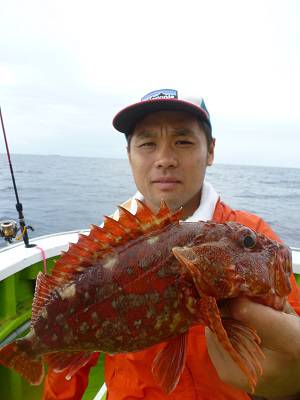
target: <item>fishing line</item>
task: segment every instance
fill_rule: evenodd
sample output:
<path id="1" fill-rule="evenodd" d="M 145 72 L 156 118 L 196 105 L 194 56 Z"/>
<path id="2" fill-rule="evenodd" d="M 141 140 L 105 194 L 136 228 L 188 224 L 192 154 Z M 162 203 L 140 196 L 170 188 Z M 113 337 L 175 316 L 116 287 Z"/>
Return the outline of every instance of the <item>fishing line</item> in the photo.
<path id="1" fill-rule="evenodd" d="M 47 273 L 47 261 L 46 254 L 43 248 L 39 246 L 36 246 L 36 248 L 40 250 L 43 262 L 43 269 L 45 276 Z"/>
<path id="2" fill-rule="evenodd" d="M 4 124 L 2 115 L 1 106 L 0 108 L 0 116 L 2 128 L 6 149 L 10 170 L 11 175 L 14 189 L 16 200 L 16 207 L 19 217 L 19 223 L 21 228 L 22 236 L 23 240 L 25 244 L 25 247 L 33 247 L 36 245 L 32 244 L 29 244 L 28 229 L 34 230 L 31 226 L 26 226 L 26 225 L 23 213 L 23 208 L 22 204 L 19 200 L 19 198 L 15 179 L 11 160 L 10 155 Z"/>

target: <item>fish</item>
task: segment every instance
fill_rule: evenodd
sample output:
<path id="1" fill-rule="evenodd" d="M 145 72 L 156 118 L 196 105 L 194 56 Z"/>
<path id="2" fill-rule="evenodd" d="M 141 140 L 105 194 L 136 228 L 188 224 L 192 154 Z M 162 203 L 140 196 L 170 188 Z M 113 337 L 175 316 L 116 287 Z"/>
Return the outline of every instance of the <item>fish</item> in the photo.
<path id="1" fill-rule="evenodd" d="M 186 222 L 180 220 L 181 211 L 172 212 L 163 201 L 158 212 L 154 214 L 142 201 L 137 201 L 137 211 L 135 215 L 119 205 L 119 220 L 104 216 L 103 226 L 92 225 L 89 235 L 80 235 L 77 243 L 70 244 L 68 250 L 57 260 L 51 273 L 38 273 L 32 307 L 32 315 L 29 334 L 0 348 L 0 364 L 13 369 L 34 386 L 40 384 L 44 376 L 44 365 L 48 364 L 55 372 L 64 372 L 67 380 L 90 360 L 94 352 L 113 354 L 136 352 L 159 343 L 166 343 L 149 366 L 155 380 L 166 393 L 171 393 L 177 385 L 185 365 L 189 327 L 201 324 L 210 328 L 219 341 L 248 379 L 248 383 L 253 393 L 262 370 L 263 355 L 260 345 L 260 339 L 254 329 L 232 319 L 221 317 L 220 306 L 224 301 L 244 295 L 252 300 L 282 311 L 291 290 L 289 278 L 292 272 L 291 252 L 288 247 L 235 222 L 217 223 L 213 221 Z"/>

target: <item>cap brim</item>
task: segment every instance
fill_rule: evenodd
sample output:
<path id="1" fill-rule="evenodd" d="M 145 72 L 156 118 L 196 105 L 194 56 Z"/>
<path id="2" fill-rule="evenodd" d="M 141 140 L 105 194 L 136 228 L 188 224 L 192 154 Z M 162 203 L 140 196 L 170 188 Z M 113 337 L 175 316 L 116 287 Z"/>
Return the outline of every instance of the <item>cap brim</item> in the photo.
<path id="1" fill-rule="evenodd" d="M 147 114 L 158 111 L 171 110 L 188 112 L 194 115 L 202 120 L 207 122 L 211 127 L 209 118 L 207 113 L 198 106 L 191 103 L 187 101 L 175 99 L 164 99 L 160 100 L 151 100 L 143 101 L 129 106 L 120 111 L 113 119 L 113 125 L 115 129 L 121 132 L 126 134 L 130 134 L 138 121 L 146 116 Z"/>

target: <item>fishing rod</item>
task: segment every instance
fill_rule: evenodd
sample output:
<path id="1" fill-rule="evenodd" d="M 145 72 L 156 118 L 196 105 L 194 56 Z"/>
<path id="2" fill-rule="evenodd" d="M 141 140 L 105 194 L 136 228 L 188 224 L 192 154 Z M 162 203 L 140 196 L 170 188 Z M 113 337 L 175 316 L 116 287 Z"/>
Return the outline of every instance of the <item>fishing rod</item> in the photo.
<path id="1" fill-rule="evenodd" d="M 19 218 L 19 222 L 20 228 L 18 229 L 16 222 L 11 220 L 5 221 L 0 221 L 0 236 L 4 237 L 4 239 L 10 243 L 12 243 L 12 239 L 16 237 L 18 230 L 22 231 L 21 232 L 21 236 L 27 248 L 36 246 L 29 243 L 28 229 L 34 230 L 32 226 L 28 226 L 26 225 L 23 213 L 23 208 L 22 204 L 19 200 L 19 198 L 15 179 L 8 145 L 4 124 L 2 115 L 1 106 L 0 109 L 0 116 L 2 128 L 6 149 L 7 156 L 15 194 L 16 200 L 16 207 L 18 214 Z"/>

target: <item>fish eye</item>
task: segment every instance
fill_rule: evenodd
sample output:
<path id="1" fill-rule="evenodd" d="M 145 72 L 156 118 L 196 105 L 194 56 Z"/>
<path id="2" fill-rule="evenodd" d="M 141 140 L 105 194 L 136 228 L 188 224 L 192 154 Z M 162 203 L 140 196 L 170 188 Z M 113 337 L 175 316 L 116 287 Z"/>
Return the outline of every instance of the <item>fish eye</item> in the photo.
<path id="1" fill-rule="evenodd" d="M 255 238 L 253 234 L 246 234 L 248 235 L 244 236 L 243 241 L 243 246 L 246 248 L 251 249 L 255 247 L 256 243 L 256 242 Z"/>
<path id="2" fill-rule="evenodd" d="M 242 226 L 236 233 L 236 238 L 239 243 L 240 246 L 245 249 L 252 249 L 257 246 L 257 235 L 251 229 L 244 226 Z"/>

